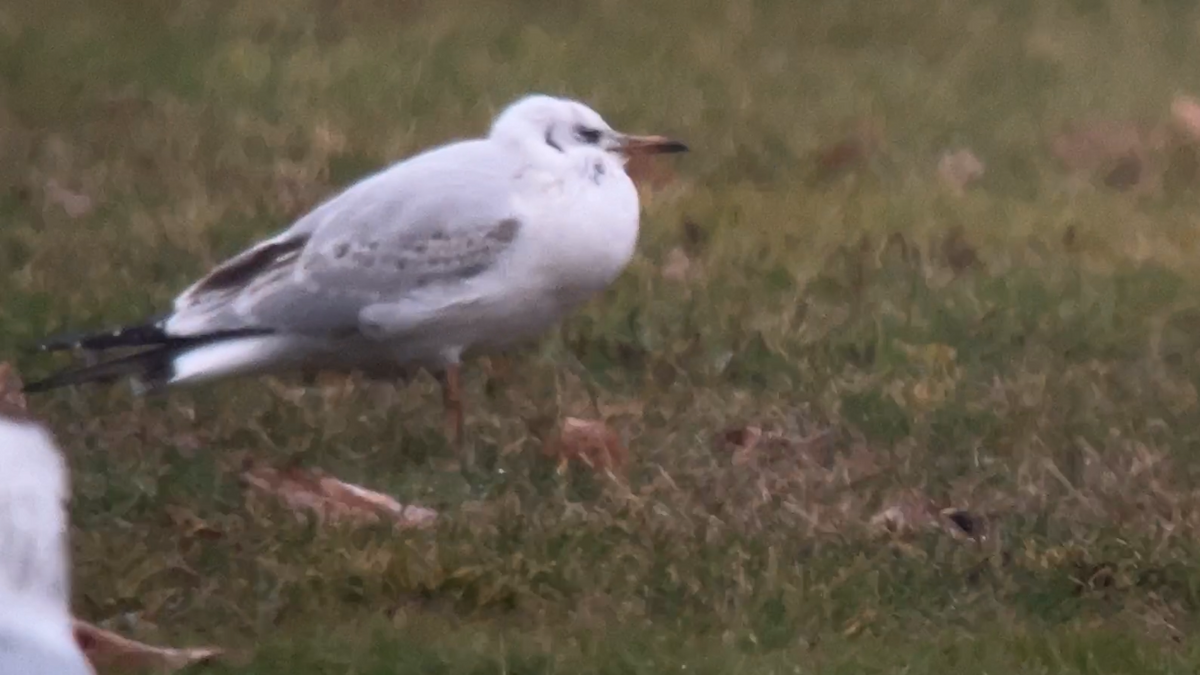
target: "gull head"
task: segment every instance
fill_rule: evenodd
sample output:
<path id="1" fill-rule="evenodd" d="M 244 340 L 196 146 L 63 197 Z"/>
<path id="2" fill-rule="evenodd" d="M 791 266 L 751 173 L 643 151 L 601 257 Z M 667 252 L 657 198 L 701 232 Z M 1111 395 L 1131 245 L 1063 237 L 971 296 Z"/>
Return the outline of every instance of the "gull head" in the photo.
<path id="1" fill-rule="evenodd" d="M 632 155 L 686 152 L 688 148 L 683 143 L 661 136 L 641 136 L 617 132 L 596 112 L 584 104 L 572 100 L 542 95 L 531 95 L 516 101 L 497 116 L 489 134 L 489 138 L 541 154 L 546 152 L 566 154 L 582 150 L 599 150 L 616 155 L 623 161 Z"/>

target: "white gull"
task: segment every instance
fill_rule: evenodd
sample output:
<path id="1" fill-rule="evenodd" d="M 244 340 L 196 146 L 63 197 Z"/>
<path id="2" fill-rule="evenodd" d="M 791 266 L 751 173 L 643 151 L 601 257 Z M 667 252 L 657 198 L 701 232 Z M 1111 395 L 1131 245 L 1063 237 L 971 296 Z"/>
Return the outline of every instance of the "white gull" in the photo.
<path id="1" fill-rule="evenodd" d="M 516 101 L 499 115 L 485 138 L 455 142 L 417 155 L 358 182 L 299 219 L 291 227 L 222 263 L 178 296 L 170 313 L 132 326 L 80 336 L 52 338 L 41 345 L 42 350 L 80 349 L 90 352 L 136 347 L 137 353 L 60 372 L 26 386 L 29 393 L 66 385 L 131 377 L 140 388 L 152 390 L 237 376 L 296 370 L 359 370 L 372 377 L 401 377 L 415 368 L 426 368 L 441 378 L 448 417 L 456 443 L 462 441 L 462 412 L 457 370 L 465 351 L 495 351 L 535 337 L 614 281 L 632 258 L 639 230 L 639 198 L 624 165 L 631 154 L 686 151 L 684 144 L 659 136 L 635 136 L 615 132 L 593 109 L 573 100 L 536 95 Z"/>
<path id="2" fill-rule="evenodd" d="M 0 608 L 0 675 L 40 675 L 46 673 L 66 675 L 92 675 L 94 671 L 75 640 L 70 605 L 70 570 L 68 550 L 66 505 L 69 495 L 69 482 L 65 463 L 50 434 L 39 424 L 0 401 L 0 486 Z"/>

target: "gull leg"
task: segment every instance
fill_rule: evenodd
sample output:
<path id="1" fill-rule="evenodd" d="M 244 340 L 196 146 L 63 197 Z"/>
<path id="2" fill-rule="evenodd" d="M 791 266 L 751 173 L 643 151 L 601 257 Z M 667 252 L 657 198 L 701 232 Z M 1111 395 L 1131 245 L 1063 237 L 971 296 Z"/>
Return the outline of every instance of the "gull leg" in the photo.
<path id="1" fill-rule="evenodd" d="M 473 457 L 465 450 L 464 435 L 464 414 L 461 394 L 460 371 L 460 364 L 451 364 L 446 367 L 440 379 L 442 384 L 446 435 L 466 468 L 473 463 Z"/>

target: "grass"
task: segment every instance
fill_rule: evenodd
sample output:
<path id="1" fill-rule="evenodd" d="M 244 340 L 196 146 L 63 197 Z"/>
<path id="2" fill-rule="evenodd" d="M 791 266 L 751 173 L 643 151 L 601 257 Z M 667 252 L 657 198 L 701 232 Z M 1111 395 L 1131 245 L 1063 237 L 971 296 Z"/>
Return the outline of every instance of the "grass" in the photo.
<path id="1" fill-rule="evenodd" d="M 1057 165 L 1046 143 L 1065 123 L 1094 119 L 1162 121 L 1175 94 L 1200 91 L 1200 10 L 1193 3 L 1131 0 L 921 2 L 703 0 L 469 3 L 312 0 L 48 1 L 0 5 L 0 351 L 32 375 L 52 365 L 20 351 L 46 332 L 111 324 L 158 310 L 208 266 L 283 225 L 352 179 L 428 145 L 482 132 L 497 109 L 529 90 L 581 97 L 623 130 L 670 133 L 692 144 L 673 184 L 645 194 L 639 255 L 615 287 L 509 365 L 469 370 L 469 430 L 484 469 L 466 478 L 447 470 L 435 385 L 427 377 L 406 386 L 327 385 L 294 397 L 253 379 L 141 400 L 120 389 L 61 392 L 33 401 L 71 456 L 76 613 L 145 640 L 229 646 L 239 656 L 216 673 L 1193 673 L 1200 665 L 1196 620 L 1200 607 L 1199 246 L 1195 176 L 1168 174 L 1160 192 L 1081 188 Z M 278 464 L 296 461 L 442 511 L 432 532 L 343 531 L 298 523 L 275 504 L 245 499 L 237 472 L 247 457 Z M 617 484 L 578 469 L 559 477 L 541 454 L 539 436 L 555 418 L 595 415 L 571 357 L 579 358 L 632 454 L 627 478 Z M 986 517 L 986 536 L 976 540 L 937 527 L 881 534 L 871 518 L 889 507 L 924 500 Z M 813 181 L 814 153 L 840 139 L 859 119 L 883 128 L 883 149 L 867 166 L 830 180 Z M 984 178 L 959 197 L 938 182 L 941 151 L 967 146 L 987 164 Z M 739 456 L 719 438 L 749 424 L 777 439 Z M 684 247 L 699 273 L 681 283 L 659 271 L 673 248 Z M 91 212 L 68 216 L 53 184 L 91 198 Z M 220 536 L 188 534 L 197 518 Z"/>

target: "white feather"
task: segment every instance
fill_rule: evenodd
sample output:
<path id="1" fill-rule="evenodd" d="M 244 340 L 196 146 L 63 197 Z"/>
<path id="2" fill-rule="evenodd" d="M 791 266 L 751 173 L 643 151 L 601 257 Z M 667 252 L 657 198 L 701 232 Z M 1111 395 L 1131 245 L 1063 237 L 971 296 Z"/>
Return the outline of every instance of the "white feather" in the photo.
<path id="1" fill-rule="evenodd" d="M 50 672 L 75 675 L 94 672 L 74 640 L 70 604 L 66 503 L 69 495 L 68 477 L 65 462 L 48 432 L 38 423 L 0 417 L 0 522 L 0 619 L 0 675 L 30 675 Z"/>
<path id="2" fill-rule="evenodd" d="M 279 366 L 278 358 L 294 352 L 291 348 L 293 340 L 274 336 L 254 336 L 223 341 L 197 347 L 184 352 L 173 359 L 173 374 L 168 383 L 176 385 L 195 384 L 236 374 L 251 373 L 268 365 Z"/>

